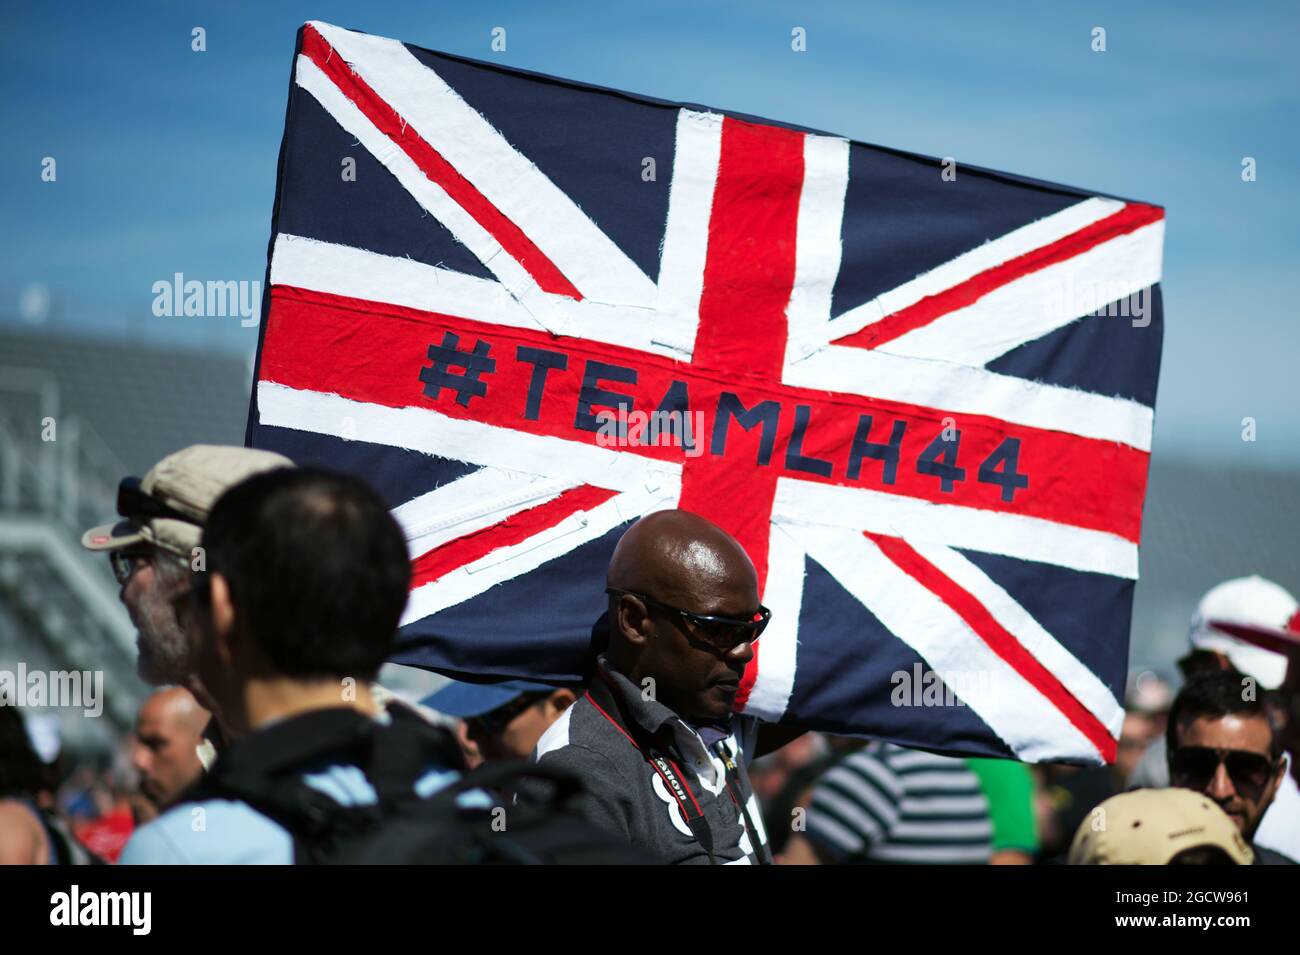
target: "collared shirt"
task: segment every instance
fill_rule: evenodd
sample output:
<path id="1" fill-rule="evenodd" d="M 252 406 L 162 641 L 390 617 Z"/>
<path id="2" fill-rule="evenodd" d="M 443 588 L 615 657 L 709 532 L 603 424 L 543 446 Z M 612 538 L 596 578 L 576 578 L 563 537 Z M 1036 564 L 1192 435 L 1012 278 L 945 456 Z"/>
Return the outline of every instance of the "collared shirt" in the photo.
<path id="1" fill-rule="evenodd" d="M 597 658 L 599 671 L 582 696 L 543 735 L 534 754 L 539 763 L 570 770 L 583 778 L 587 791 L 580 805 L 582 813 L 596 825 L 621 836 L 671 864 L 753 864 L 768 856 L 760 811 L 745 770 L 755 747 L 758 723 L 754 717 L 732 716 L 727 733 L 715 750 L 708 748 L 698 732 L 660 702 L 645 699 L 640 689 L 601 658 Z M 712 857 L 693 832 L 687 815 L 703 817 L 713 844 Z M 667 777 L 648 761 L 652 750 L 661 754 L 669 766 Z M 684 800 L 671 791 L 672 778 L 679 777 L 686 790 Z M 744 806 L 756 832 L 748 831 L 740 807 Z"/>

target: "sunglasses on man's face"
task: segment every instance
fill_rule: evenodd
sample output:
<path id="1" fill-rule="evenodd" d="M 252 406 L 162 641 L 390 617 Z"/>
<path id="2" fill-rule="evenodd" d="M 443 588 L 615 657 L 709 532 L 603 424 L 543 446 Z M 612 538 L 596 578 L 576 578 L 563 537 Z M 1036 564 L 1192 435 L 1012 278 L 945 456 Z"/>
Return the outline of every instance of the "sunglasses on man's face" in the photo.
<path id="1" fill-rule="evenodd" d="M 125 586 L 133 574 L 151 558 L 152 552 L 151 548 L 141 547 L 133 547 L 111 551 L 109 555 L 110 564 L 115 578 L 120 586 Z"/>
<path id="2" fill-rule="evenodd" d="M 1176 783 L 1200 790 L 1207 790 L 1220 765 L 1224 765 L 1235 789 L 1248 799 L 1258 799 L 1275 771 L 1276 763 L 1268 757 L 1258 753 L 1247 751 L 1196 746 L 1182 746 L 1174 752 L 1171 762 L 1171 775 Z"/>
<path id="3" fill-rule="evenodd" d="M 606 588 L 606 594 L 616 596 L 632 596 L 642 601 L 648 607 L 676 615 L 691 624 L 695 635 L 715 651 L 728 654 L 742 644 L 755 641 L 770 621 L 771 611 L 760 604 L 758 610 L 748 618 L 735 618 L 726 616 L 700 614 L 662 602 L 641 593 L 613 588 Z"/>
<path id="4" fill-rule="evenodd" d="M 484 714 L 470 718 L 465 722 L 476 725 L 488 735 L 499 735 L 519 716 L 531 707 L 549 697 L 549 692 L 523 693 L 518 698 Z"/>

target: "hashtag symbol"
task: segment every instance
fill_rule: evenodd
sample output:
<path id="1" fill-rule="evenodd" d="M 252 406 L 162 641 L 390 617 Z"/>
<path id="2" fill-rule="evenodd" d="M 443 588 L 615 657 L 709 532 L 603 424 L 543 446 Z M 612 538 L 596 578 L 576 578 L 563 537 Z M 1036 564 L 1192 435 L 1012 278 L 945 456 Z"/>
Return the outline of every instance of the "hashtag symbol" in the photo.
<path id="1" fill-rule="evenodd" d="M 459 350 L 459 335 L 446 331 L 440 345 L 434 344 L 429 345 L 427 355 L 431 362 L 430 366 L 421 369 L 419 377 L 425 384 L 424 393 L 430 397 L 437 399 L 445 387 L 457 392 L 456 402 L 467 408 L 471 397 L 486 395 L 487 385 L 478 378 L 483 373 L 491 373 L 495 370 L 496 360 L 488 357 L 492 345 L 482 340 L 477 340 L 472 350 Z M 463 374 L 451 373 L 452 367 L 463 369 Z"/>

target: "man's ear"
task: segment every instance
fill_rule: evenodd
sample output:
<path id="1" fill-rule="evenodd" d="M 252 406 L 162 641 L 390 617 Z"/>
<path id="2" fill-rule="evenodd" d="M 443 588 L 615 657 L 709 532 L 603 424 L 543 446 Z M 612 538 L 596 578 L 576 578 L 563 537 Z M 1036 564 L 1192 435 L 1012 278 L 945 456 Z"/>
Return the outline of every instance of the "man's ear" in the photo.
<path id="1" fill-rule="evenodd" d="M 211 625 L 211 634 L 216 652 L 223 664 L 229 665 L 232 661 L 235 632 L 236 614 L 227 580 L 219 573 L 211 572 L 209 576 L 209 610 Z"/>
<path id="2" fill-rule="evenodd" d="M 649 616 L 644 606 L 638 598 L 630 595 L 624 595 L 617 601 L 615 624 L 625 641 L 637 646 L 643 646 L 651 636 Z"/>
<path id="3" fill-rule="evenodd" d="M 561 713 L 574 703 L 577 698 L 576 694 L 570 689 L 566 688 L 559 688 L 550 694 L 547 700 L 548 705 L 557 713 Z"/>

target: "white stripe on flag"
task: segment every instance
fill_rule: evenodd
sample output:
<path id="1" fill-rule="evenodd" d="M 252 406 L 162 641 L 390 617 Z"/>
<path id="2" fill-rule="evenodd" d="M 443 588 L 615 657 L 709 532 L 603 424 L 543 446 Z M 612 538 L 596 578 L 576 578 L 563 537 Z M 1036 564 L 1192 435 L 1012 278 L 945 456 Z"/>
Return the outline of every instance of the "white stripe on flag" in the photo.
<path id="1" fill-rule="evenodd" d="M 803 354 L 803 344 L 824 333 L 831 314 L 832 294 L 840 268 L 842 250 L 841 233 L 849 171 L 849 144 L 845 139 L 809 134 L 804 136 L 804 177 L 797 222 L 796 273 L 788 311 L 787 360 Z"/>
<path id="2" fill-rule="evenodd" d="M 805 556 L 802 546 L 773 521 L 770 529 L 767 579 L 762 601 L 772 612 L 772 619 L 758 642 L 756 678 L 743 712 L 769 722 L 778 722 L 785 711 L 794 687 L 797 662 L 797 639 L 805 572 Z"/>
<path id="3" fill-rule="evenodd" d="M 1073 696 L 1118 738 L 1124 720 L 1124 709 L 1107 686 L 1052 635 L 1008 593 L 967 558 L 950 547 L 920 542 L 910 542 L 917 552 L 971 595 L 1047 669 L 1053 673 Z"/>
<path id="4" fill-rule="evenodd" d="M 515 150 L 484 116 L 475 110 L 431 68 L 420 62 L 403 44 L 395 40 L 353 32 L 314 20 L 312 24 L 368 85 L 428 143 L 528 237 L 583 295 L 605 303 L 654 307 L 655 286 L 631 259 L 559 188 L 535 164 Z"/>
<path id="5" fill-rule="evenodd" d="M 948 362 L 903 357 L 875 350 L 830 345 L 785 367 L 785 384 L 915 404 L 949 413 L 986 415 L 1016 424 L 1122 443 L 1143 451 L 1150 451 L 1153 422 L 1153 409 L 1136 401 L 1086 392 Z"/>
<path id="6" fill-rule="evenodd" d="M 1136 580 L 1138 572 L 1138 547 L 1115 534 L 1081 528 L 1032 517 L 951 504 L 941 504 L 865 488 L 831 485 L 780 477 L 774 501 L 774 518 L 788 524 L 822 525 L 842 528 L 858 533 L 865 531 L 958 547 Z"/>
<path id="7" fill-rule="evenodd" d="M 537 287 L 531 275 L 499 245 L 496 239 L 438 185 L 427 178 L 410 157 L 381 132 L 334 84 L 308 56 L 300 55 L 297 60 L 296 83 L 313 96 L 334 119 L 393 174 L 419 205 L 435 217 L 491 271 L 512 294 L 538 316 L 538 321 L 549 328 L 545 313 L 546 297 Z"/>
<path id="8" fill-rule="evenodd" d="M 925 298 L 942 292 L 1015 258 L 1051 244 L 1119 211 L 1126 204 L 1117 200 L 1094 197 L 1075 204 L 983 244 L 833 319 L 816 344 L 825 344 L 854 333 Z"/>
<path id="9" fill-rule="evenodd" d="M 471 599 L 498 584 L 530 572 L 550 561 L 562 556 L 582 544 L 599 538 L 620 525 L 652 511 L 674 506 L 680 494 L 680 483 L 667 482 L 653 492 L 641 489 L 620 494 L 589 510 L 574 513 L 555 525 L 517 544 L 496 549 L 483 557 L 457 568 L 438 579 L 413 590 L 400 623 L 403 626 Z"/>
<path id="10" fill-rule="evenodd" d="M 807 527 L 798 531 L 811 557 L 835 577 L 846 590 L 865 605 L 888 630 L 917 653 L 948 686 L 962 686 L 976 674 L 989 689 L 962 700 L 1024 762 L 1078 758 L 1095 764 L 1102 758 L 1091 742 L 1059 709 L 991 649 L 951 608 L 932 592 L 889 560 L 872 541 L 852 531 Z"/>
<path id="11" fill-rule="evenodd" d="M 678 112 L 674 155 L 658 288 L 658 311 L 665 323 L 661 340 L 677 342 L 687 356 L 692 353 L 698 325 L 698 308 L 702 292 L 714 191 L 719 168 L 723 117 L 718 114 L 683 109 Z"/>
<path id="12" fill-rule="evenodd" d="M 447 417 L 434 410 L 414 407 L 394 408 L 351 400 L 340 396 L 296 389 L 263 380 L 257 384 L 259 420 L 262 424 L 318 433 L 434 454 L 459 461 L 539 475 L 551 479 L 624 491 L 653 489 L 680 482 L 681 465 L 620 450 L 525 433 L 488 424 Z"/>
<path id="13" fill-rule="evenodd" d="M 654 339 L 663 339 L 652 311 L 551 295 L 534 288 L 529 307 L 524 307 L 498 282 L 443 269 L 405 258 L 382 255 L 362 249 L 281 233 L 276 239 L 271 270 L 272 284 L 281 284 L 519 328 L 552 330 L 564 328 L 564 334 L 659 354 L 678 360 L 683 356 L 677 348 Z M 535 303 L 546 300 L 545 314 L 550 316 L 548 326 L 534 316 Z"/>
<path id="14" fill-rule="evenodd" d="M 497 523 L 521 511 L 538 506 L 579 485 L 570 481 L 557 481 L 519 472 L 495 468 L 482 468 L 408 501 L 393 510 L 393 515 L 405 532 L 412 557 L 417 557 L 449 541 Z"/>
<path id="15" fill-rule="evenodd" d="M 987 294 L 965 308 L 958 309 L 880 346 L 881 350 L 900 355 L 982 366 L 1024 343 L 1035 340 L 1113 302 L 1122 302 L 1127 311 L 1130 296 L 1160 281 L 1165 223 L 1159 220 L 1129 233 L 1120 235 L 1071 258 L 1030 273 Z M 1103 319 L 1127 324 L 1136 319 L 1119 315 Z M 1139 327 L 1132 334 L 1143 334 Z"/>

